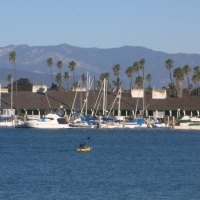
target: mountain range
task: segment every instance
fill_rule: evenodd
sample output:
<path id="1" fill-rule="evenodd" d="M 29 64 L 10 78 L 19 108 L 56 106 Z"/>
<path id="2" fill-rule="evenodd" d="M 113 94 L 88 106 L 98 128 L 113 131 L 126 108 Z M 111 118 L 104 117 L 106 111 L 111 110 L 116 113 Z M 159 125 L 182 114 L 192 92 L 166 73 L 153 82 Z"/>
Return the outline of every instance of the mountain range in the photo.
<path id="1" fill-rule="evenodd" d="M 106 72 L 110 72 L 110 80 L 114 80 L 116 79 L 113 75 L 112 67 L 116 64 L 120 64 L 121 68 L 120 72 L 120 76 L 124 87 L 127 87 L 129 82 L 125 74 L 125 70 L 135 62 L 143 58 L 145 59 L 145 74 L 151 73 L 152 77 L 151 87 L 160 88 L 169 84 L 169 74 L 165 66 L 165 61 L 169 58 L 173 60 L 173 68 L 182 67 L 187 64 L 193 67 L 200 64 L 200 54 L 191 54 L 181 53 L 171 54 L 137 46 L 125 46 L 117 48 L 102 49 L 98 48 L 85 48 L 77 47 L 65 44 L 60 44 L 62 45 L 46 46 L 11 45 L 4 47 L 0 47 L 0 84 L 7 86 L 7 76 L 9 73 L 13 73 L 13 67 L 9 62 L 9 54 L 12 50 L 16 52 L 16 60 L 17 78 L 28 78 L 35 84 L 44 84 L 51 85 L 50 69 L 47 65 L 47 58 L 52 57 L 54 63 L 53 68 L 52 67 L 54 76 L 58 71 L 56 64 L 58 60 L 62 60 L 64 65 L 63 64 L 62 72 L 69 71 L 68 64 L 72 60 L 76 62 L 75 75 L 76 73 L 76 80 L 83 73 L 88 72 L 92 78 L 94 75 L 96 80 L 99 79 L 99 74 Z"/>

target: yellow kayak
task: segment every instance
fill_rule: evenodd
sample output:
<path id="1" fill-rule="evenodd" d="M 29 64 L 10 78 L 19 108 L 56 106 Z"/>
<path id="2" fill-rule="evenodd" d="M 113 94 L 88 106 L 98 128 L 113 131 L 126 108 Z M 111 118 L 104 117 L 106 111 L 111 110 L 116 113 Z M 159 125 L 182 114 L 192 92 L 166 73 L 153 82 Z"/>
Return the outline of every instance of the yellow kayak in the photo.
<path id="1" fill-rule="evenodd" d="M 87 152 L 92 150 L 92 147 L 86 147 L 82 148 L 77 148 L 77 152 Z"/>

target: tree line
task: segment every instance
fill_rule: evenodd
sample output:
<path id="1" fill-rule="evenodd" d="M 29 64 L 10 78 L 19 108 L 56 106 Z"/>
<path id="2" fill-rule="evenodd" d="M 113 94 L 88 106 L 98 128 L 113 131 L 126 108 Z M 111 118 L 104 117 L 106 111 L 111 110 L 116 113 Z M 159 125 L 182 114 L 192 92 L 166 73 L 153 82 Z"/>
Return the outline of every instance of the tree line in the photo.
<path id="1" fill-rule="evenodd" d="M 164 86 L 170 96 L 174 96 L 181 97 L 184 95 L 195 95 L 199 96 L 200 70 L 200 66 L 191 67 L 187 64 L 182 67 L 178 67 L 174 68 L 172 59 L 167 59 L 164 64 L 167 71 L 168 69 L 170 81 L 167 86 L 168 87 Z M 59 60 L 54 63 L 53 59 L 50 57 L 45 61 L 50 71 L 51 79 L 51 85 L 50 89 L 55 90 L 73 89 L 79 86 L 78 82 L 75 75 L 76 67 L 76 62 L 72 60 L 67 64 L 69 69 L 63 72 L 64 61 Z M 145 59 L 143 58 L 133 63 L 131 66 L 126 68 L 124 72 L 126 76 L 129 81 L 129 89 L 138 88 L 151 89 L 152 75 L 151 73 L 145 74 Z M 97 90 L 100 88 L 103 80 L 106 79 L 108 83 L 108 88 L 111 90 L 117 90 L 122 89 L 122 81 L 120 77 L 121 68 L 121 64 L 115 64 L 112 68 L 113 73 L 115 80 L 110 81 L 110 72 L 105 72 L 101 73 L 98 80 L 94 80 L 94 89 Z M 25 78 L 17 79 L 16 74 L 16 52 L 12 50 L 9 54 L 9 61 L 14 67 L 14 76 L 10 74 L 7 77 L 9 83 L 9 87 L 11 87 L 11 80 L 14 79 L 15 91 L 27 89 L 28 91 L 31 87 L 31 81 Z M 82 82 L 82 86 L 84 86 L 87 78 L 83 72 L 80 79 Z M 58 71 L 55 77 L 54 81 L 53 71 L 52 69 L 56 66 Z M 183 89 L 183 83 L 184 79 L 187 83 L 187 87 Z M 71 76 L 73 79 L 71 86 L 69 84 L 69 80 Z M 64 80 L 66 84 L 63 88 L 63 80 Z M 18 83 L 21 86 L 18 89 Z M 23 85 L 27 85 L 27 87 Z"/>

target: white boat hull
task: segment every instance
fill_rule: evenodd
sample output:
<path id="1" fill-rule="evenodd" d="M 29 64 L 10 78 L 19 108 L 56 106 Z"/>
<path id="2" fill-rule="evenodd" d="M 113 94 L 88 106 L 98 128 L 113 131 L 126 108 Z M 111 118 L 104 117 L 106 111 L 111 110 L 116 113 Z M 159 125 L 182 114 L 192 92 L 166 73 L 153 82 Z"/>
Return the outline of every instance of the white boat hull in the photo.
<path id="1" fill-rule="evenodd" d="M 47 129 L 59 129 L 70 128 L 68 123 L 66 123 L 66 121 L 63 117 L 59 117 L 58 115 L 50 113 L 50 114 L 47 115 L 43 118 L 36 120 L 28 120 L 24 122 L 24 126 L 22 127 L 30 128 Z M 63 121 L 61 122 L 59 124 L 59 121 Z"/>
<path id="2" fill-rule="evenodd" d="M 9 122 L 11 121 L 2 121 L 4 122 L 0 122 L 0 127 L 14 127 L 15 125 L 14 121 Z"/>
<path id="3" fill-rule="evenodd" d="M 181 126 L 174 126 L 174 129 L 179 130 L 200 130 L 200 125 L 196 126 L 195 125 L 191 126 L 187 125 L 189 126 L 183 126 L 179 125 Z"/>
<path id="4" fill-rule="evenodd" d="M 179 125 L 174 126 L 174 129 L 183 130 L 200 130 L 200 118 L 196 117 L 185 116 L 181 118 L 180 121 Z"/>
<path id="5" fill-rule="evenodd" d="M 39 122 L 35 121 L 36 122 L 30 121 L 28 121 L 24 123 L 24 127 L 28 128 L 32 128 L 47 129 L 53 129 L 66 128 L 70 128 L 69 125 L 70 124 L 52 124 L 43 122 Z"/>

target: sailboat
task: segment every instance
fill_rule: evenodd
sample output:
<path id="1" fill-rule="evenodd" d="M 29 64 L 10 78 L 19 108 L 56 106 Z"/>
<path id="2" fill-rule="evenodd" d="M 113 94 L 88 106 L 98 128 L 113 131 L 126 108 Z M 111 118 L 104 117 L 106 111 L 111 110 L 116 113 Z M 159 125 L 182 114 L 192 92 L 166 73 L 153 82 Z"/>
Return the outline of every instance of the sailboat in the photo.
<path id="1" fill-rule="evenodd" d="M 143 103 L 143 111 L 142 111 L 144 114 L 144 88 L 142 89 L 133 89 L 131 90 L 131 94 L 133 98 L 137 98 L 135 111 L 133 116 L 131 117 L 125 117 L 124 120 L 124 127 L 127 128 L 147 128 L 147 123 L 146 125 L 144 117 L 137 117 L 136 114 L 137 114 L 139 98 L 142 98 L 143 102 L 142 105 Z"/>
<path id="2" fill-rule="evenodd" d="M 118 117 L 121 116 L 120 107 L 121 94 L 121 90 L 118 91 L 116 96 L 109 110 L 107 110 L 107 79 L 104 79 L 103 86 L 103 116 L 101 118 L 99 127 L 101 128 L 112 129 L 119 128 L 123 128 L 123 124 L 115 116 L 111 116 L 111 113 L 113 109 L 114 104 L 115 104 L 117 99 L 119 99 L 118 106 Z"/>
<path id="3" fill-rule="evenodd" d="M 13 88 L 12 90 L 13 86 L 13 79 L 11 79 L 11 108 L 9 109 L 3 109 L 2 111 L 1 96 L 2 92 L 1 83 L 0 86 L 0 127 L 14 127 L 16 122 L 17 122 L 17 119 L 15 115 L 15 110 L 13 108 Z"/>
<path id="4" fill-rule="evenodd" d="M 98 123 L 96 123 L 96 121 L 93 117 L 87 116 L 87 108 L 89 93 L 92 86 L 92 83 L 90 83 L 90 78 L 87 73 L 87 79 L 86 96 L 86 100 L 85 98 L 84 103 L 79 114 L 79 117 L 76 119 L 75 119 L 69 123 L 69 126 L 75 128 L 96 128 L 98 127 Z M 76 92 L 71 112 L 72 113 L 75 101 L 76 101 L 76 98 L 77 92 Z M 85 115 L 84 112 L 84 108 L 85 110 Z M 70 120 L 71 118 L 71 114 L 70 115 Z M 79 82 L 80 84 L 80 79 Z"/>

